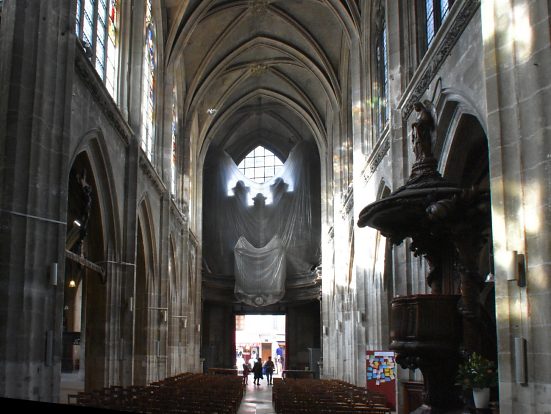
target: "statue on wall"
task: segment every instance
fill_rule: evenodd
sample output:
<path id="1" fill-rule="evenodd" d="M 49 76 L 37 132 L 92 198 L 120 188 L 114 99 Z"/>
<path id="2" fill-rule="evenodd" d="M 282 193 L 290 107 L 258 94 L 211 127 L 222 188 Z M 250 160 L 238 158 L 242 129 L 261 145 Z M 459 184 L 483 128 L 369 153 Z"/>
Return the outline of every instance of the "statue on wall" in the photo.
<path id="1" fill-rule="evenodd" d="M 415 160 L 413 164 L 411 173 L 405 187 L 414 188 L 440 186 L 444 186 L 448 185 L 437 170 L 437 161 L 434 156 L 433 151 L 433 137 L 436 124 L 436 116 L 433 111 L 432 104 L 428 101 L 423 102 L 418 101 L 413 104 L 413 108 L 416 114 L 416 119 L 411 125 L 411 139 Z"/>
<path id="2" fill-rule="evenodd" d="M 413 107 L 417 114 L 416 120 L 412 125 L 412 137 L 413 151 L 416 157 L 416 162 L 422 161 L 426 159 L 433 158 L 432 149 L 432 131 L 434 128 L 434 120 L 430 111 L 420 102 L 416 102 Z"/>
<path id="3" fill-rule="evenodd" d="M 76 253 L 81 255 L 82 241 L 86 238 L 88 230 L 88 224 L 89 222 L 92 204 L 92 187 L 87 181 L 87 173 L 84 168 L 81 172 L 76 174 L 76 180 L 79 186 L 80 194 L 81 198 L 82 206 L 79 219 L 80 225 L 80 229 L 78 241 L 76 245 Z"/>

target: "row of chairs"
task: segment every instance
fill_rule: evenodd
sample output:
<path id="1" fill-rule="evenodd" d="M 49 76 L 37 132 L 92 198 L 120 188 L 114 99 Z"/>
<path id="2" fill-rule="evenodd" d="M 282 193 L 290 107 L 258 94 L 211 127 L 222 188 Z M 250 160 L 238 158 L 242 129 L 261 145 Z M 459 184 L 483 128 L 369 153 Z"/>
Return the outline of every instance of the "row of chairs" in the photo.
<path id="1" fill-rule="evenodd" d="M 69 402 L 78 405 L 95 407 L 113 410 L 142 413 L 209 414 L 236 414 L 243 396 L 242 380 L 239 376 L 198 374 L 192 373 L 183 373 L 151 384 L 147 386 L 133 386 L 127 387 L 113 386 L 90 392 L 80 392 L 73 396 L 74 400 Z"/>
<path id="2" fill-rule="evenodd" d="M 381 394 L 374 393 L 363 387 L 358 387 L 340 380 L 298 379 L 274 379 L 273 394 L 273 402 L 277 414 L 324 414 L 328 413 L 351 414 L 390 414 L 391 412 L 386 403 L 386 397 Z"/>

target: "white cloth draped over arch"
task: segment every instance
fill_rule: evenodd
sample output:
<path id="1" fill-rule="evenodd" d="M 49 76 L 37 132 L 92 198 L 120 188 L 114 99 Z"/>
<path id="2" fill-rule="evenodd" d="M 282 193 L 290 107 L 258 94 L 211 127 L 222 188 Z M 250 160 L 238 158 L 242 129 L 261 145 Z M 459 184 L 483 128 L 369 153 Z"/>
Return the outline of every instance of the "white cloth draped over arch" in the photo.
<path id="1" fill-rule="evenodd" d="M 262 307 L 281 299 L 285 292 L 285 280 L 297 277 L 308 277 L 320 262 L 320 202 L 317 190 L 312 192 L 312 182 L 319 182 L 319 164 L 312 155 L 315 150 L 308 144 L 302 141 L 292 149 L 279 175 L 263 183 L 256 183 L 243 175 L 231 157 L 224 150 L 212 153 L 205 168 L 205 212 L 203 230 L 203 255 L 208 266 L 208 274 L 223 277 L 235 276 L 236 284 L 234 289 L 236 300 Z M 263 296 L 257 296 L 259 283 L 264 285 Z M 273 282 L 267 283 L 267 278 L 271 278 Z"/>
<path id="2" fill-rule="evenodd" d="M 235 259 L 235 277 L 236 279 L 234 291 L 236 299 L 246 304 L 254 306 L 265 306 L 273 304 L 282 299 L 285 293 L 286 264 L 285 257 L 285 250 L 278 236 L 276 235 L 263 247 L 257 248 L 248 242 L 244 236 L 240 237 L 236 244 L 234 249 Z"/>

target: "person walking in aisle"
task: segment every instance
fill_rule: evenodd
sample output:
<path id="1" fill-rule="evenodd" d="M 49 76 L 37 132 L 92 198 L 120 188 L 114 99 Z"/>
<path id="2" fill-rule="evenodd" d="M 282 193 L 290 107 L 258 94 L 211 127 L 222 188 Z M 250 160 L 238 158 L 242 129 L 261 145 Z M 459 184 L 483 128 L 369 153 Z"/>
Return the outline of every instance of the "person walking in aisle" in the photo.
<path id="1" fill-rule="evenodd" d="M 268 360 L 266 361 L 264 365 L 264 369 L 266 374 L 267 380 L 268 385 L 273 385 L 272 380 L 273 379 L 274 363 L 271 356 L 268 356 Z"/>
<path id="2" fill-rule="evenodd" d="M 243 382 L 246 386 L 248 383 L 248 377 L 250 373 L 250 368 L 248 363 L 246 362 L 245 361 L 242 365 L 243 369 Z"/>
<path id="3" fill-rule="evenodd" d="M 253 383 L 256 385 L 260 385 L 260 380 L 263 379 L 262 368 L 262 362 L 260 356 L 255 363 L 253 367 L 253 371 L 254 377 Z"/>

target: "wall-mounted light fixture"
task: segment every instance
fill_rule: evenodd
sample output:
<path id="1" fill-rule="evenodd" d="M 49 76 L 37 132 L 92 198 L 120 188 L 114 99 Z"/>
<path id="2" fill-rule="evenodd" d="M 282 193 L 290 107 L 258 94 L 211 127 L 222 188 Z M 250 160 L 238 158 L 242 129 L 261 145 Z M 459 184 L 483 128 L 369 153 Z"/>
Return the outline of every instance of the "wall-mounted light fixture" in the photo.
<path id="1" fill-rule="evenodd" d="M 508 251 L 509 255 L 508 257 L 509 261 L 508 266 L 509 272 L 508 270 L 507 280 L 512 280 L 516 281 L 518 286 L 523 287 L 525 286 L 526 271 L 526 267 L 525 258 L 524 254 L 519 253 L 516 251 Z"/>
<path id="2" fill-rule="evenodd" d="M 48 330 L 47 332 L 46 330 L 45 347 L 45 365 L 48 366 L 52 366 L 53 364 L 53 346 L 54 348 L 53 341 L 54 337 L 53 332 L 52 330 Z"/>
<path id="3" fill-rule="evenodd" d="M 53 286 L 57 286 L 58 267 L 58 263 L 56 262 L 50 264 L 49 279 L 51 285 Z"/>
<path id="4" fill-rule="evenodd" d="M 78 227 L 81 227 L 81 224 L 79 220 L 75 219 L 73 222 L 74 225 Z"/>
<path id="5" fill-rule="evenodd" d="M 148 307 L 148 309 L 153 310 L 159 311 L 160 321 L 166 323 L 168 320 L 168 308 L 166 307 Z"/>
<path id="6" fill-rule="evenodd" d="M 173 315 L 170 317 L 175 318 L 176 318 L 180 320 L 180 322 L 183 322 L 183 328 L 187 328 L 187 318 L 189 318 L 185 315 Z"/>
<path id="7" fill-rule="evenodd" d="M 76 287 L 76 283 L 74 279 L 70 279 L 68 286 L 71 288 L 75 288 Z"/>

